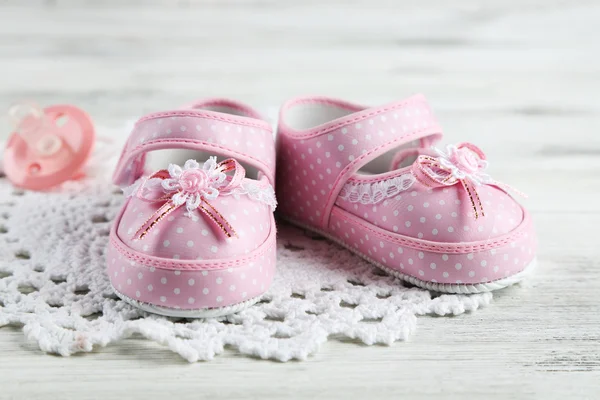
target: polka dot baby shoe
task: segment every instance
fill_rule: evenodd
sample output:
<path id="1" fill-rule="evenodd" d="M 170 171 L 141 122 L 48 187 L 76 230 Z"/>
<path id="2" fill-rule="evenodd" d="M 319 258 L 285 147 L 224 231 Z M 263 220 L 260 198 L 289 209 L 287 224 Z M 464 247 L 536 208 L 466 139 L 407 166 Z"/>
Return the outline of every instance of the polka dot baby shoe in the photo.
<path id="1" fill-rule="evenodd" d="M 280 112 L 277 174 L 279 205 L 278 214 L 296 225 L 321 233 L 391 274 L 418 286 L 437 291 L 453 293 L 473 293 L 497 289 L 519 282 L 534 265 L 536 240 L 530 216 L 508 193 L 512 188 L 494 180 L 484 172 L 487 165 L 485 154 L 473 144 L 461 144 L 440 150 L 427 149 L 441 138 L 441 130 L 423 96 L 417 95 L 406 100 L 375 108 L 367 108 L 329 98 L 297 98 L 286 103 Z"/>
<path id="2" fill-rule="evenodd" d="M 275 271 L 275 226 L 273 213 L 276 203 L 273 188 L 275 161 L 275 148 L 271 126 L 253 110 L 241 104 L 225 100 L 207 100 L 178 110 L 149 114 L 137 122 L 125 146 L 113 178 L 116 185 L 125 186 L 126 201 L 111 230 L 107 258 L 107 272 L 116 294 L 125 301 L 146 311 L 174 317 L 212 317 L 236 312 L 254 304 L 269 287 Z M 157 170 L 147 175 L 143 172 Z"/>

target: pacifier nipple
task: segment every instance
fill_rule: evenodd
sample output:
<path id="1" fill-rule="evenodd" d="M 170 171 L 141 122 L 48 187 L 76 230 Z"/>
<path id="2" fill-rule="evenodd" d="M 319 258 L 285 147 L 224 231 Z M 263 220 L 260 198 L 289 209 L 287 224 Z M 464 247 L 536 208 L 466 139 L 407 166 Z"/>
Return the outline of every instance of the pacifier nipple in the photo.
<path id="1" fill-rule="evenodd" d="M 88 115 L 82 110 L 70 105 L 60 105 L 50 106 L 43 109 L 32 103 L 20 103 L 9 107 L 8 117 L 14 128 L 13 135 L 8 139 L 4 154 L 4 164 L 6 175 L 15 185 L 29 189 L 42 190 L 60 184 L 66 180 L 75 178 L 80 175 L 81 168 L 89 157 L 94 141 L 94 128 Z"/>
<path id="2" fill-rule="evenodd" d="M 62 145 L 62 141 L 58 137 L 54 135 L 49 134 L 45 135 L 37 141 L 36 148 L 37 152 L 42 156 L 51 156 L 57 153 L 61 149 Z"/>
<path id="3" fill-rule="evenodd" d="M 48 157 L 54 155 L 59 152 L 63 145 L 62 139 L 53 133 L 53 124 L 50 122 L 42 109 L 33 103 L 21 103 L 13 105 L 9 108 L 8 115 L 15 129 L 15 133 L 21 137 L 26 142 L 29 149 L 42 157 Z"/>

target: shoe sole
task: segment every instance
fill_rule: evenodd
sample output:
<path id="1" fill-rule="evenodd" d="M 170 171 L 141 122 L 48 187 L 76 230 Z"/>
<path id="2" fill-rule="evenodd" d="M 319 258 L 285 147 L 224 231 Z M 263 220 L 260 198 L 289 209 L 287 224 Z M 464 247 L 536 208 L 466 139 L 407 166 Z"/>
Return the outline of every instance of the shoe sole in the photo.
<path id="1" fill-rule="evenodd" d="M 498 290 L 515 284 L 520 282 L 530 275 L 537 265 L 537 258 L 535 258 L 521 271 L 508 277 L 484 283 L 470 284 L 458 284 L 440 283 L 421 280 L 413 276 L 389 268 L 374 260 L 368 256 L 356 250 L 338 238 L 326 232 L 299 222 L 285 216 L 280 215 L 280 218 L 300 228 L 319 234 L 336 243 L 363 259 L 389 274 L 413 285 L 429 290 L 437 292 L 456 294 L 471 294 L 487 292 Z"/>
<path id="2" fill-rule="evenodd" d="M 169 317 L 184 318 L 213 318 L 236 313 L 250 307 L 259 302 L 262 296 L 258 296 L 247 300 L 243 302 L 222 307 L 214 308 L 186 309 L 180 309 L 161 306 L 149 303 L 141 302 L 131 298 L 121 293 L 113 286 L 114 293 L 122 300 L 129 304 L 146 312 L 157 314 Z"/>

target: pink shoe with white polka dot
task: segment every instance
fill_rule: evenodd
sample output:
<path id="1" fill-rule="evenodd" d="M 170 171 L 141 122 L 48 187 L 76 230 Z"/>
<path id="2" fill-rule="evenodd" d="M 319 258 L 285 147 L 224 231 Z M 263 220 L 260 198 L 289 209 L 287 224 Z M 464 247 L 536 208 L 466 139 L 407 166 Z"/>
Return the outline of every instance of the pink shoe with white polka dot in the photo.
<path id="1" fill-rule="evenodd" d="M 393 275 L 418 286 L 437 291 L 453 293 L 474 293 L 499 289 L 522 280 L 535 264 L 536 239 L 529 213 L 508 193 L 517 191 L 485 174 L 487 162 L 484 152 L 472 144 L 464 143 L 440 149 L 428 148 L 441 138 L 442 132 L 424 97 L 417 95 L 402 101 L 375 108 L 368 108 L 329 98 L 300 98 L 289 101 L 282 108 L 279 121 L 277 188 L 280 201 L 279 215 L 295 224 L 323 234 Z"/>
<path id="2" fill-rule="evenodd" d="M 182 109 L 146 115 L 137 122 L 123 151 L 113 178 L 115 183 L 125 188 L 126 201 L 111 230 L 107 258 L 107 272 L 116 294 L 127 302 L 146 311 L 169 316 L 197 318 L 218 316 L 237 312 L 255 303 L 269 287 L 275 272 L 276 259 L 274 211 L 276 204 L 273 188 L 275 161 L 274 141 L 271 126 L 252 109 L 236 102 L 218 99 L 195 103 Z"/>

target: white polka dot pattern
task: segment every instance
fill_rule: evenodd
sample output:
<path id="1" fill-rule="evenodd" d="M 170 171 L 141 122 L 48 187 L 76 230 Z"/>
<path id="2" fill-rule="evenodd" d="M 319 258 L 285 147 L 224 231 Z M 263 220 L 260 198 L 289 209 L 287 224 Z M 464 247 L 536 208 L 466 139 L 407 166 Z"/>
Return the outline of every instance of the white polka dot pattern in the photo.
<path id="1" fill-rule="evenodd" d="M 193 309 L 228 306 L 262 294 L 269 287 L 275 268 L 275 225 L 271 208 L 246 196 L 236 198 L 216 198 L 212 205 L 224 216 L 236 211 L 239 215 L 232 223 L 239 237 L 227 239 L 214 230 L 212 223 L 202 216 L 193 219 L 185 216 L 185 207 L 175 210 L 147 235 L 143 239 L 135 240 L 132 234 L 159 206 L 155 203 L 146 202 L 136 197 L 130 198 L 123 207 L 122 215 L 117 217 L 109 246 L 108 263 L 108 272 L 111 282 L 117 291 L 135 300 L 168 307 L 177 307 L 183 309 Z"/>
<path id="2" fill-rule="evenodd" d="M 475 249 L 459 251 L 448 246 L 448 252 L 444 252 L 444 243 L 421 242 L 410 238 L 387 232 L 376 227 L 372 228 L 359 223 L 348 213 L 337 208 L 332 213 L 330 229 L 333 235 L 340 238 L 348 247 L 353 248 L 378 263 L 386 267 L 429 282 L 460 284 L 486 283 L 511 276 L 523 270 L 534 260 L 537 244 L 532 229 L 530 217 L 526 217 L 519 229 L 523 233 L 510 241 L 503 242 L 492 248 L 485 248 L 485 241 L 479 242 Z M 421 245 L 425 248 L 416 248 Z M 429 250 L 424 247 L 430 246 Z"/>
<path id="3" fill-rule="evenodd" d="M 121 254 L 114 245 L 110 245 L 107 253 L 108 267 L 107 272 L 114 288 L 121 293 L 139 301 L 183 310 L 188 309 L 213 308 L 240 303 L 251 298 L 262 295 L 269 287 L 275 273 L 276 257 L 275 236 L 273 235 L 265 245 L 266 249 L 263 254 L 256 257 L 252 260 L 230 267 L 203 269 L 199 266 L 195 268 L 181 269 L 152 267 L 133 261 L 125 255 Z"/>
<path id="4" fill-rule="evenodd" d="M 385 230 L 415 238 L 439 242 L 458 243 L 485 240 L 506 234 L 517 228 L 523 219 L 523 212 L 520 206 L 504 191 L 493 186 L 482 186 L 477 190 L 487 216 L 475 219 L 468 195 L 461 186 L 457 185 L 442 189 L 430 189 L 417 182 L 408 190 L 376 204 L 365 205 L 348 201 L 338 196 L 336 202 L 337 206 L 359 217 L 367 214 L 374 225 Z"/>
<path id="5" fill-rule="evenodd" d="M 156 210 L 162 204 L 147 202 L 135 197 L 129 199 L 119 223 L 117 232 L 120 239 L 130 248 L 136 251 L 158 257 L 175 260 L 218 259 L 233 257 L 251 252 L 267 239 L 273 226 L 272 210 L 268 205 L 253 200 L 247 196 L 239 196 L 237 200 L 232 197 L 219 197 L 212 202 L 213 206 L 224 216 L 238 210 L 247 210 L 248 213 L 240 213 L 236 220 L 230 222 L 239 237 L 231 239 L 231 245 L 225 242 L 213 224 L 205 217 L 200 214 L 194 219 L 187 217 L 185 207 L 181 207 L 170 214 L 170 218 L 165 218 L 141 240 L 134 240 L 134 233 Z"/>

